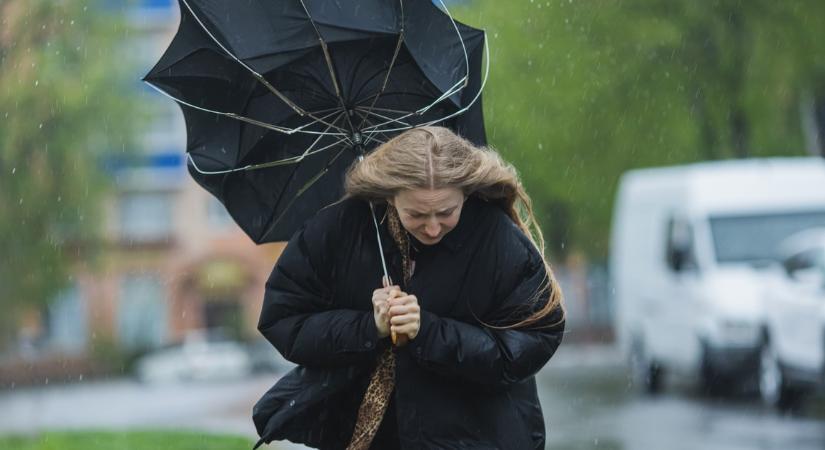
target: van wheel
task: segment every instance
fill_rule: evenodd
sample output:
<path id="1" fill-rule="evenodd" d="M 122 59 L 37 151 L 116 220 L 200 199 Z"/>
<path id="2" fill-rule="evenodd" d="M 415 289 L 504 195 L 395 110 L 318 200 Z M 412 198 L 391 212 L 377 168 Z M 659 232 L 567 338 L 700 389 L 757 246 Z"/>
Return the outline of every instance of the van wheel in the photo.
<path id="1" fill-rule="evenodd" d="M 648 357 L 641 342 L 637 341 L 631 346 L 630 360 L 629 362 L 633 384 L 640 387 L 646 394 L 656 394 L 660 393 L 662 389 L 663 371 L 660 365 Z"/>
<path id="2" fill-rule="evenodd" d="M 787 386 L 786 380 L 784 378 L 776 351 L 770 341 L 766 339 L 761 348 L 759 356 L 758 385 L 758 389 L 761 400 L 765 406 L 784 412 L 798 408 L 801 404 L 802 393 Z"/>
<path id="3" fill-rule="evenodd" d="M 729 393 L 732 388 L 732 383 L 730 379 L 722 375 L 713 364 L 710 355 L 710 351 L 707 344 L 703 342 L 702 347 L 702 357 L 700 371 L 700 377 L 701 389 L 706 395 L 713 396 L 723 396 Z"/>

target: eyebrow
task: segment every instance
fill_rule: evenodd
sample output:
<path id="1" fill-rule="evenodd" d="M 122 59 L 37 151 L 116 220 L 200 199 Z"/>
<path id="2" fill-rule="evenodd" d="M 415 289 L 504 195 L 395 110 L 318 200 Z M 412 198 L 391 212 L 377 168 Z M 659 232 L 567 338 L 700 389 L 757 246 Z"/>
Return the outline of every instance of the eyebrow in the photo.
<path id="1" fill-rule="evenodd" d="M 450 207 L 437 211 L 435 212 L 437 213 L 444 213 L 455 209 L 459 206 L 458 205 Z M 405 208 L 404 207 L 404 211 L 408 213 L 417 214 L 426 214 L 419 211 L 413 209 Z"/>

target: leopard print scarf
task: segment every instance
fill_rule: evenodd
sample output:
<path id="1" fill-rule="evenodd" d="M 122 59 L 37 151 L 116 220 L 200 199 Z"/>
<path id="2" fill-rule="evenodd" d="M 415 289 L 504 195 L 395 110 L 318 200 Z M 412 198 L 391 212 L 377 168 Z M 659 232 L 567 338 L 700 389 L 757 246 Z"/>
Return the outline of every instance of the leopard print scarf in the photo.
<path id="1" fill-rule="evenodd" d="M 385 350 L 379 358 L 376 368 L 372 374 L 363 399 L 359 408 L 355 427 L 350 443 L 346 450 L 368 450 L 376 434 L 386 412 L 395 384 L 395 366 L 396 360 L 394 351 L 391 346 Z M 392 205 L 387 205 L 387 212 L 386 217 L 391 234 L 401 252 L 402 258 L 402 269 L 405 285 L 408 285 L 411 275 L 411 268 L 409 252 L 410 242 L 406 232 L 402 226 L 396 210 Z"/>

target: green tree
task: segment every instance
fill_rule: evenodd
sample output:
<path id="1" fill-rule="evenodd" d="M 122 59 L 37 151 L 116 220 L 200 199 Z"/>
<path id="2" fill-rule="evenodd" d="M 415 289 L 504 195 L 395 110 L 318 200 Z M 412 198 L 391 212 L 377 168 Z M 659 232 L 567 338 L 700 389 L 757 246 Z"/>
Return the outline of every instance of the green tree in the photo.
<path id="1" fill-rule="evenodd" d="M 560 257 L 573 247 L 599 260 L 606 256 L 612 204 L 620 174 L 633 168 L 733 157 L 804 154 L 804 141 L 799 111 L 802 93 L 822 85 L 823 64 L 825 4 L 812 0 L 777 2 L 769 0 L 607 0 L 598 2 L 577 0 L 521 1 L 504 4 L 490 0 L 478 0 L 456 12 L 463 21 L 487 29 L 491 48 L 491 72 L 484 99 L 487 128 L 491 143 L 519 168 L 549 239 L 548 248 Z"/>
<path id="2" fill-rule="evenodd" d="M 22 308 L 41 308 L 70 282 L 70 264 L 94 256 L 101 231 L 101 200 L 109 182 L 101 170 L 104 156 L 131 148 L 129 137 L 135 118 L 136 76 L 129 72 L 128 59 L 122 56 L 127 28 L 111 9 L 104 9 L 98 1 L 2 0 L 0 4 L 0 136 L 0 256 L 0 301 L 4 310 L 0 317 L 0 344 L 7 343 L 16 329 L 15 324 Z"/>

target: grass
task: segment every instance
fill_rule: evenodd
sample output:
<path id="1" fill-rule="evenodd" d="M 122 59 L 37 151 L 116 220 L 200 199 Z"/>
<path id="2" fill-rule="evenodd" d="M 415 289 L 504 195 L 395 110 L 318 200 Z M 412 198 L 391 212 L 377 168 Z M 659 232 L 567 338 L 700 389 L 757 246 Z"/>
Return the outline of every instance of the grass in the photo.
<path id="1" fill-rule="evenodd" d="M 243 437 L 192 432 L 148 431 L 113 432 L 48 432 L 30 435 L 22 435 L 0 436 L 0 450 L 237 450 L 250 450 L 255 442 Z"/>

